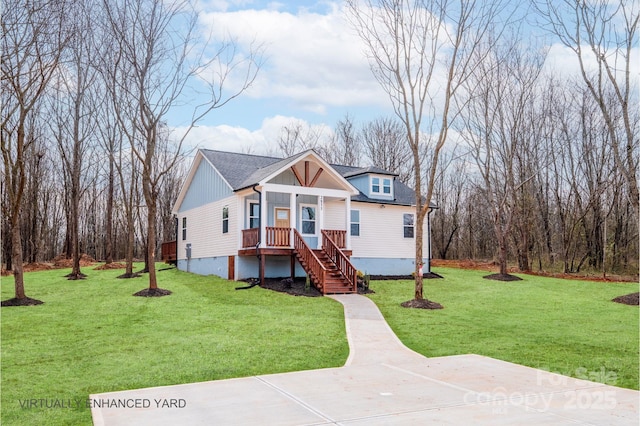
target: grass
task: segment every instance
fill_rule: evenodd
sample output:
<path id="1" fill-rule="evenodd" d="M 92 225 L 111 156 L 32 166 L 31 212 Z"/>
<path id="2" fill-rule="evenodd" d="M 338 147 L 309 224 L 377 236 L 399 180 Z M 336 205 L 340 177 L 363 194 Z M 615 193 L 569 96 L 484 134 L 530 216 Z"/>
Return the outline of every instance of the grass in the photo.
<path id="1" fill-rule="evenodd" d="M 513 282 L 500 282 L 481 279 L 488 272 L 443 268 L 435 268 L 445 279 L 425 280 L 425 297 L 443 304 L 446 309 L 433 311 L 406 309 L 398 305 L 413 297 L 413 281 L 379 281 L 371 284 L 376 293 L 368 296 L 377 304 L 393 330 L 408 347 L 428 357 L 473 353 L 576 377 L 588 379 L 633 389 L 639 389 L 638 363 L 639 351 L 639 307 L 610 302 L 614 297 L 638 291 L 638 283 L 607 283 L 567 280 L 522 275 L 523 281 Z"/>
<path id="2" fill-rule="evenodd" d="M 82 268 L 90 277 L 81 281 L 68 281 L 62 277 L 70 270 L 26 273 L 26 295 L 46 302 L 39 306 L 2 308 L 1 343 L 2 425 L 58 425 L 91 424 L 90 410 L 73 401 L 85 401 L 90 394 L 122 390 L 290 371 L 342 366 L 348 355 L 342 306 L 331 299 L 294 297 L 258 288 L 234 291 L 238 283 L 171 270 L 158 272 L 159 286 L 173 291 L 173 295 L 160 298 L 138 298 L 131 294 L 148 286 L 147 277 L 128 280 L 115 279 L 122 271 L 95 271 L 90 268 Z M 13 297 L 13 278 L 3 276 L 1 288 L 2 300 Z M 44 408 L 20 408 L 26 399 L 45 399 Z M 45 408 L 57 401 L 72 408 Z"/>
<path id="3" fill-rule="evenodd" d="M 344 365 L 348 353 L 342 306 L 331 299 L 294 297 L 258 288 L 234 291 L 238 283 L 171 270 L 158 273 L 160 287 L 172 290 L 175 294 L 160 298 L 138 298 L 130 295 L 147 286 L 146 278 L 127 280 L 114 279 L 121 271 L 96 271 L 84 267 L 89 279 L 69 282 L 63 277 L 69 270 L 26 273 L 26 295 L 46 302 L 41 306 L 1 308 L 2 425 L 67 425 L 91 423 L 90 411 L 76 403 L 95 393 Z M 370 295 L 400 339 L 411 348 L 429 357 L 473 353 L 638 390 L 638 307 L 609 302 L 616 296 L 638 291 L 638 283 L 601 283 L 526 276 L 519 282 L 498 282 L 481 279 L 485 272 L 437 268 L 446 279 L 425 281 L 425 296 L 446 306 L 439 311 L 403 309 L 398 305 L 413 295 L 412 281 L 373 281 L 374 294 Z M 71 408 L 20 408 L 28 398 L 68 404 Z M 13 279 L 2 278 L 1 300 L 13 297 Z"/>

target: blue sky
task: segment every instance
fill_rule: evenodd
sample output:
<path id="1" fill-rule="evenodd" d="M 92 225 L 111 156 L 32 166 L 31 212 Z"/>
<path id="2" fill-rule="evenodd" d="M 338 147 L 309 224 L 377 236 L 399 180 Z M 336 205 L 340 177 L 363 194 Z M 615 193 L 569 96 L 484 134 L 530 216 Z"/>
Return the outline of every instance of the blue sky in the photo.
<path id="1" fill-rule="evenodd" d="M 265 46 L 265 61 L 253 86 L 241 96 L 220 109 L 211 112 L 188 137 L 189 146 L 235 151 L 250 150 L 255 153 L 267 153 L 275 145 L 281 128 L 294 120 L 328 131 L 347 113 L 359 125 L 381 116 L 393 116 L 393 111 L 389 99 L 372 75 L 367 61 L 363 54 L 364 46 L 347 23 L 340 2 L 306 0 L 290 2 L 239 0 L 199 0 L 200 25 L 219 38 L 229 34 L 244 48 L 256 40 Z M 577 72 L 576 61 L 567 49 L 556 44 L 550 50 L 547 60 L 549 68 L 571 72 Z M 169 125 L 180 129 L 185 123 L 185 116 L 177 112 L 168 117 Z M 227 87 L 234 87 L 232 79 Z M 534 27 L 528 32 L 537 32 Z"/>
<path id="2" fill-rule="evenodd" d="M 264 63 L 253 86 L 241 96 L 220 109 L 211 112 L 190 135 L 188 142 L 192 146 L 235 151 L 246 150 L 249 145 L 254 153 L 266 153 L 275 143 L 281 128 L 294 120 L 328 130 L 348 113 L 355 121 L 363 123 L 380 116 L 391 116 L 393 111 L 387 97 L 373 77 L 363 53 L 364 47 L 348 25 L 339 3 L 309 0 L 290 2 L 204 0 L 199 2 L 201 26 L 210 30 L 217 38 L 227 34 L 235 38 L 240 46 L 247 47 L 253 40 L 263 43 L 265 50 Z M 179 128 L 186 124 L 189 107 L 168 117 L 169 125 Z"/>

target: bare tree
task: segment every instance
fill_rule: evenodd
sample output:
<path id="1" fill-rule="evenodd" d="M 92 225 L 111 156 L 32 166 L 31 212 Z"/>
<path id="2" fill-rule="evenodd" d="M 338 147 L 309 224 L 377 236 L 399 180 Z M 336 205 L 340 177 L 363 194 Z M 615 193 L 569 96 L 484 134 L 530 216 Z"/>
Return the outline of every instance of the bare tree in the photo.
<path id="1" fill-rule="evenodd" d="M 423 259 L 423 240 L 424 220 L 430 209 L 440 153 L 447 140 L 452 111 L 452 101 L 461 84 L 468 75 L 472 58 L 479 39 L 500 7 L 499 2 L 428 0 L 419 1 L 411 0 L 347 0 L 349 19 L 366 46 L 372 72 L 390 98 L 396 114 L 405 127 L 406 141 L 411 148 L 414 168 L 414 185 L 416 192 L 416 218 L 415 283 L 414 300 L 423 301 L 423 277 L 419 273 Z M 423 189 L 423 172 L 421 162 L 421 142 L 427 133 L 433 135 L 431 155 L 426 164 L 426 184 Z"/>
<path id="2" fill-rule="evenodd" d="M 338 121 L 331 139 L 326 145 L 318 147 L 318 152 L 324 159 L 330 163 L 351 166 L 359 166 L 361 161 L 362 144 L 359 135 L 356 130 L 352 117 L 347 113 L 343 118 Z"/>
<path id="3" fill-rule="evenodd" d="M 27 304 L 42 303 L 26 297 L 24 287 L 23 255 L 19 224 L 26 180 L 25 165 L 26 157 L 30 155 L 36 134 L 33 128 L 28 125 L 34 110 L 57 69 L 62 49 L 65 43 L 62 27 L 64 7 L 64 3 L 57 1 L 32 1 L 26 2 L 9 0 L 3 5 L 1 42 L 2 46 L 1 69 L 2 99 L 2 119 L 0 133 L 0 138 L 3 161 L 3 184 L 8 200 L 3 211 L 10 223 L 12 239 L 12 263 L 15 282 L 15 304 Z"/>
<path id="4" fill-rule="evenodd" d="M 188 1 L 159 2 L 151 0 L 104 0 L 108 29 L 121 53 L 114 64 L 113 78 L 109 82 L 113 101 L 118 105 L 116 112 L 120 126 L 129 140 L 131 149 L 141 164 L 142 188 L 146 205 L 148 241 L 149 289 L 136 294 L 160 296 L 171 293 L 158 288 L 155 268 L 156 242 L 157 202 L 160 182 L 163 176 L 170 172 L 181 156 L 183 140 L 196 123 L 212 110 L 219 108 L 245 91 L 254 80 L 260 65 L 260 49 L 251 51 L 244 55 L 237 51 L 238 46 L 232 42 L 222 43 L 216 50 L 212 58 L 203 62 L 190 63 L 196 38 L 197 12 Z M 207 82 L 208 92 L 206 101 L 195 108 L 188 129 L 174 145 L 171 140 L 166 134 L 165 118 L 170 110 L 178 104 L 185 88 L 193 79 L 205 75 L 213 75 Z M 229 78 L 241 73 L 240 84 L 230 92 L 224 90 Z M 159 163 L 158 155 L 165 155 L 170 161 Z M 182 28 L 179 33 L 173 30 L 178 27 Z"/>
<path id="5" fill-rule="evenodd" d="M 278 145 L 279 153 L 285 157 L 289 157 L 306 150 L 311 149 L 316 149 L 321 146 L 323 135 L 322 131 L 317 127 L 307 124 L 300 120 L 292 120 L 290 123 L 282 127 L 278 140 Z"/>
<path id="6" fill-rule="evenodd" d="M 467 89 L 469 96 L 464 115 L 465 130 L 463 133 L 469 144 L 482 181 L 482 192 L 492 214 L 495 233 L 498 244 L 497 255 L 500 271 L 495 278 L 507 279 L 508 242 L 519 203 L 518 195 L 522 189 L 533 177 L 518 159 L 526 148 L 525 143 L 529 140 L 532 122 L 530 113 L 535 102 L 536 84 L 544 62 L 544 57 L 534 50 L 522 53 L 517 36 L 508 41 L 490 37 L 484 45 L 484 51 L 480 53 L 483 58 L 475 68 L 473 78 L 469 80 Z"/>
<path id="7" fill-rule="evenodd" d="M 453 158 L 448 159 L 444 157 L 441 163 L 439 177 L 436 182 L 434 190 L 434 195 L 438 208 L 432 222 L 432 239 L 435 251 L 440 259 L 446 259 L 452 248 L 457 238 L 461 226 L 461 222 L 463 196 L 463 192 L 467 184 L 467 171 L 464 162 L 455 158 L 453 152 L 448 156 Z"/>
<path id="8" fill-rule="evenodd" d="M 73 9 L 66 11 L 68 20 L 65 24 L 70 34 L 68 42 L 63 54 L 64 72 L 58 73 L 53 84 L 55 93 L 51 103 L 52 118 L 51 122 L 52 132 L 56 139 L 65 177 L 69 210 L 67 227 L 71 245 L 72 271 L 67 277 L 71 280 L 82 279 L 87 276 L 80 271 L 80 247 L 79 222 L 81 214 L 80 207 L 82 197 L 86 187 L 83 177 L 86 177 L 85 168 L 92 139 L 97 127 L 98 98 L 95 94 L 97 72 L 90 62 L 97 52 L 94 47 L 90 19 L 92 12 L 90 3 L 79 2 L 73 4 Z"/>
<path id="9" fill-rule="evenodd" d="M 405 128 L 401 122 L 389 117 L 378 118 L 364 125 L 361 131 L 365 153 L 372 165 L 376 165 L 384 169 L 397 174 L 400 181 L 406 184 L 410 185 L 413 178 L 413 172 L 412 155 L 410 147 L 406 142 L 406 132 Z"/>
<path id="10" fill-rule="evenodd" d="M 640 19 L 640 4 L 636 1 L 619 0 L 615 1 L 605 0 L 584 1 L 564 0 L 541 0 L 534 2 L 540 15 L 548 26 L 549 31 L 577 56 L 581 76 L 591 95 L 595 99 L 604 118 L 605 123 L 614 152 L 616 163 L 624 175 L 630 190 L 630 201 L 634 208 L 637 218 L 640 211 L 640 194 L 637 177 L 639 140 L 636 127 L 633 121 L 633 113 L 638 110 L 638 97 L 631 81 L 631 64 L 638 59 L 632 59 L 632 51 L 637 48 L 637 32 Z M 609 102 L 609 97 L 613 92 L 616 102 Z M 590 63 L 595 63 L 595 67 L 591 67 Z"/>

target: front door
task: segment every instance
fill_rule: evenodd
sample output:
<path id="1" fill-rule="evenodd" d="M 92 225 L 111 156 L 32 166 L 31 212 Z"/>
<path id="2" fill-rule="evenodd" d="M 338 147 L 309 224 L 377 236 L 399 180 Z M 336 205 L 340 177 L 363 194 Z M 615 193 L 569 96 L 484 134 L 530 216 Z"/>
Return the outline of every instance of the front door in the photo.
<path id="1" fill-rule="evenodd" d="M 290 228 L 290 208 L 281 208 L 275 207 L 275 226 L 278 228 Z"/>

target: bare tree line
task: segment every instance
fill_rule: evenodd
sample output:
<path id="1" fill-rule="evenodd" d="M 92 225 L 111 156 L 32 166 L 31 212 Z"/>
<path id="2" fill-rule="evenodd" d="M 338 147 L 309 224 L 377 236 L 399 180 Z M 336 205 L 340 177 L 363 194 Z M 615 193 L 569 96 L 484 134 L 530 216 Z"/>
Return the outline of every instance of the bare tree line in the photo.
<path id="1" fill-rule="evenodd" d="M 170 238 L 175 230 L 170 211 L 184 172 L 182 144 L 192 128 L 205 116 L 241 94 L 251 85 L 260 67 L 262 48 L 254 45 L 247 51 L 240 51 L 233 40 L 212 41 L 199 38 L 198 12 L 190 0 L 177 0 L 172 2 L 115 0 L 89 2 L 31 0 L 5 2 L 2 13 L 2 212 L 2 260 L 7 269 L 12 269 L 15 277 L 15 299 L 21 304 L 35 303 L 24 294 L 23 261 L 49 260 L 61 255 L 74 261 L 69 279 L 85 279 L 80 263 L 81 253 L 111 262 L 115 259 L 126 259 L 125 279 L 135 276 L 132 264 L 136 255 L 144 258 L 149 278 L 148 295 L 158 296 L 171 293 L 158 288 L 154 264 L 159 240 Z M 166 124 L 166 116 L 177 106 L 183 105 L 186 87 L 199 87 L 204 100 L 191 107 L 192 114 L 183 133 L 175 136 Z M 235 85 L 227 87 L 232 77 Z"/>
<path id="2" fill-rule="evenodd" d="M 567 271 L 638 272 L 638 98 L 630 77 L 630 59 L 638 23 L 638 10 L 624 2 L 534 2 L 541 24 L 576 55 L 580 71 L 578 78 L 565 80 L 543 73 L 544 54 L 534 48 L 527 52 L 519 35 L 495 29 L 500 4 L 485 7 L 476 1 L 386 1 L 366 3 L 347 2 L 352 23 L 366 43 L 374 75 L 389 95 L 397 115 L 359 124 L 349 114 L 338 122 L 329 138 L 298 122 L 284 127 L 274 153 L 288 155 L 313 147 L 332 164 L 379 166 L 398 174 L 399 179 L 417 189 L 418 235 L 430 200 L 440 206 L 433 218 L 433 256 L 447 258 L 495 258 L 505 269 L 507 261 L 515 261 L 521 270 L 555 268 Z M 172 135 L 165 119 L 173 106 L 186 103 L 182 90 L 199 77 L 209 100 L 194 107 L 188 130 L 207 114 L 240 95 L 253 81 L 260 66 L 260 47 L 240 53 L 232 40 L 195 52 L 197 15 L 189 2 L 108 0 L 89 2 L 38 0 L 5 3 L 2 17 L 2 262 L 16 276 L 16 298 L 24 297 L 22 263 L 49 260 L 62 254 L 74 260 L 71 278 L 81 278 L 80 253 L 109 262 L 126 258 L 130 277 L 134 257 L 153 263 L 159 241 L 174 238 L 175 226 L 169 212 L 184 177 L 182 135 Z M 231 73 L 240 71 L 240 86 L 225 89 Z M 421 282 L 416 284 L 416 299 L 422 298 Z M 155 288 L 155 276 L 150 273 L 150 288 Z M 416 247 L 416 259 L 422 259 L 421 247 Z M 444 71 L 444 83 L 434 77 Z M 183 32 L 173 32 L 176 21 Z M 387 22 L 383 29 L 373 23 Z"/>

